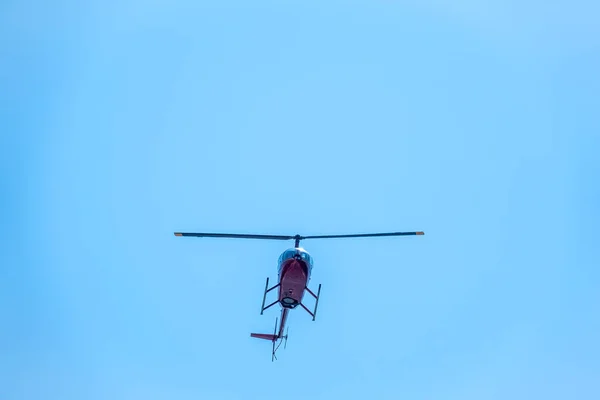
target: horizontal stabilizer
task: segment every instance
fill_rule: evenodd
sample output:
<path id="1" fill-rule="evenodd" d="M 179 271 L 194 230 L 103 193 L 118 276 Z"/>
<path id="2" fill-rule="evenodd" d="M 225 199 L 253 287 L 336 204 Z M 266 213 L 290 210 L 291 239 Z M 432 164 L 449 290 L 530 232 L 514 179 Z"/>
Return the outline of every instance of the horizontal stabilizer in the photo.
<path id="1" fill-rule="evenodd" d="M 263 334 L 251 333 L 251 337 L 268 340 L 270 341 L 274 341 L 279 338 L 278 337 L 277 335 L 269 334 Z"/>

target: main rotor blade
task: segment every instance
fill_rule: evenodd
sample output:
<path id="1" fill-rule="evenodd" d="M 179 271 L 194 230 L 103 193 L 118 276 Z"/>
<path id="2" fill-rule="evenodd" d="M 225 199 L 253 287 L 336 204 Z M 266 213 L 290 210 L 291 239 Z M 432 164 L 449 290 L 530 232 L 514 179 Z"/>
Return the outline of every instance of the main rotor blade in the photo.
<path id="1" fill-rule="evenodd" d="M 295 236 L 275 235 L 246 234 L 238 234 L 216 233 L 200 233 L 178 232 L 174 232 L 174 236 L 200 237 L 226 238 L 256 239 L 277 240 L 293 240 Z"/>
<path id="2" fill-rule="evenodd" d="M 324 235 L 302 236 L 301 238 L 302 240 L 307 239 L 315 239 L 338 238 L 344 238 L 367 237 L 374 237 L 395 236 L 399 236 L 420 235 L 424 235 L 424 232 L 400 232 L 382 233 L 360 234 L 333 235 Z"/>
<path id="3" fill-rule="evenodd" d="M 312 235 L 308 236 L 294 235 L 295 236 L 287 235 L 274 235 L 252 234 L 241 234 L 219 233 L 202 233 L 180 232 L 174 232 L 174 236 L 199 237 L 226 238 L 251 239 L 276 240 L 295 240 L 316 239 L 339 238 L 377 237 L 396 236 L 425 235 L 421 230 L 416 232 L 401 232 L 379 233 L 357 234 L 327 235 Z"/>

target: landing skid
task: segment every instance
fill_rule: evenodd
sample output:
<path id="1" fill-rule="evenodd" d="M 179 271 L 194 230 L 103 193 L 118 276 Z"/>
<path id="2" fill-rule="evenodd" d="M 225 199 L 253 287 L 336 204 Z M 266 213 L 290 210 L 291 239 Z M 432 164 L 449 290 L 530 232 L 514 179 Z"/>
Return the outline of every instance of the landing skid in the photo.
<path id="1" fill-rule="evenodd" d="M 269 279 L 267 276 L 266 282 L 260 314 L 263 315 L 264 311 L 268 309 L 279 302 L 279 300 L 274 301 L 265 307 L 266 297 L 269 292 L 279 287 L 280 283 L 277 284 L 269 289 Z M 302 303 L 298 303 L 312 316 L 312 320 L 315 321 L 318 306 L 320 295 L 321 287 L 320 283 L 318 289 L 316 296 L 308 287 L 304 287 L 306 291 L 315 298 L 315 306 L 312 312 Z"/>
<path id="2" fill-rule="evenodd" d="M 277 300 L 265 307 L 266 296 L 268 292 L 272 291 L 280 286 L 280 283 L 279 283 L 271 288 L 268 288 L 269 283 L 269 279 L 267 276 L 266 283 L 264 294 L 261 309 L 261 313 L 259 314 L 263 315 L 263 312 L 266 310 L 279 302 L 279 300 Z"/>
<path id="3" fill-rule="evenodd" d="M 318 291 L 316 295 L 307 287 L 305 287 L 306 291 L 312 295 L 315 299 L 315 306 L 313 312 L 312 312 L 302 303 L 299 304 L 314 318 L 311 320 L 315 321 L 317 310 L 319 299 L 320 298 L 321 284 L 319 284 Z"/>

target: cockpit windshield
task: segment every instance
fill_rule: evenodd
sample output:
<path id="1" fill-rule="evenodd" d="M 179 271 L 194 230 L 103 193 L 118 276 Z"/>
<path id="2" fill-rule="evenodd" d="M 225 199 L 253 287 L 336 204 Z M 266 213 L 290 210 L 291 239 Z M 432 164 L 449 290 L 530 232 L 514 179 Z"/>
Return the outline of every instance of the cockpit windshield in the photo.
<path id="1" fill-rule="evenodd" d="M 312 258 L 308 252 L 301 248 L 296 248 L 292 249 L 289 249 L 282 253 L 279 259 L 280 266 L 284 261 L 294 258 L 296 256 L 300 256 L 306 263 L 309 269 L 311 269 L 313 265 L 313 261 Z"/>
<path id="2" fill-rule="evenodd" d="M 296 250 L 294 249 L 290 249 L 288 250 L 287 250 L 283 253 L 281 255 L 279 259 L 279 263 L 280 263 L 286 260 L 294 258 L 294 257 L 296 254 Z"/>
<path id="3" fill-rule="evenodd" d="M 301 257 L 307 264 L 309 268 L 312 268 L 313 264 L 313 262 L 312 258 L 308 252 L 307 254 L 307 252 L 303 250 L 299 252 Z"/>

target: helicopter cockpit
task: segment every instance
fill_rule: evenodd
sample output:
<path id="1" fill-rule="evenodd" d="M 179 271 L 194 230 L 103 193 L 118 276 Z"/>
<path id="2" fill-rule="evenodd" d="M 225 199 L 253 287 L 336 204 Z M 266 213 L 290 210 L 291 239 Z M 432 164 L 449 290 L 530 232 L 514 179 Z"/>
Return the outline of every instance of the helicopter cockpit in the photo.
<path id="1" fill-rule="evenodd" d="M 284 264 L 287 260 L 295 258 L 299 258 L 305 262 L 308 268 L 308 274 L 312 270 L 313 264 L 313 260 L 309 253 L 302 248 L 292 248 L 294 249 L 289 249 L 283 252 L 280 256 L 278 262 L 279 273 L 281 273 L 281 269 Z"/>

